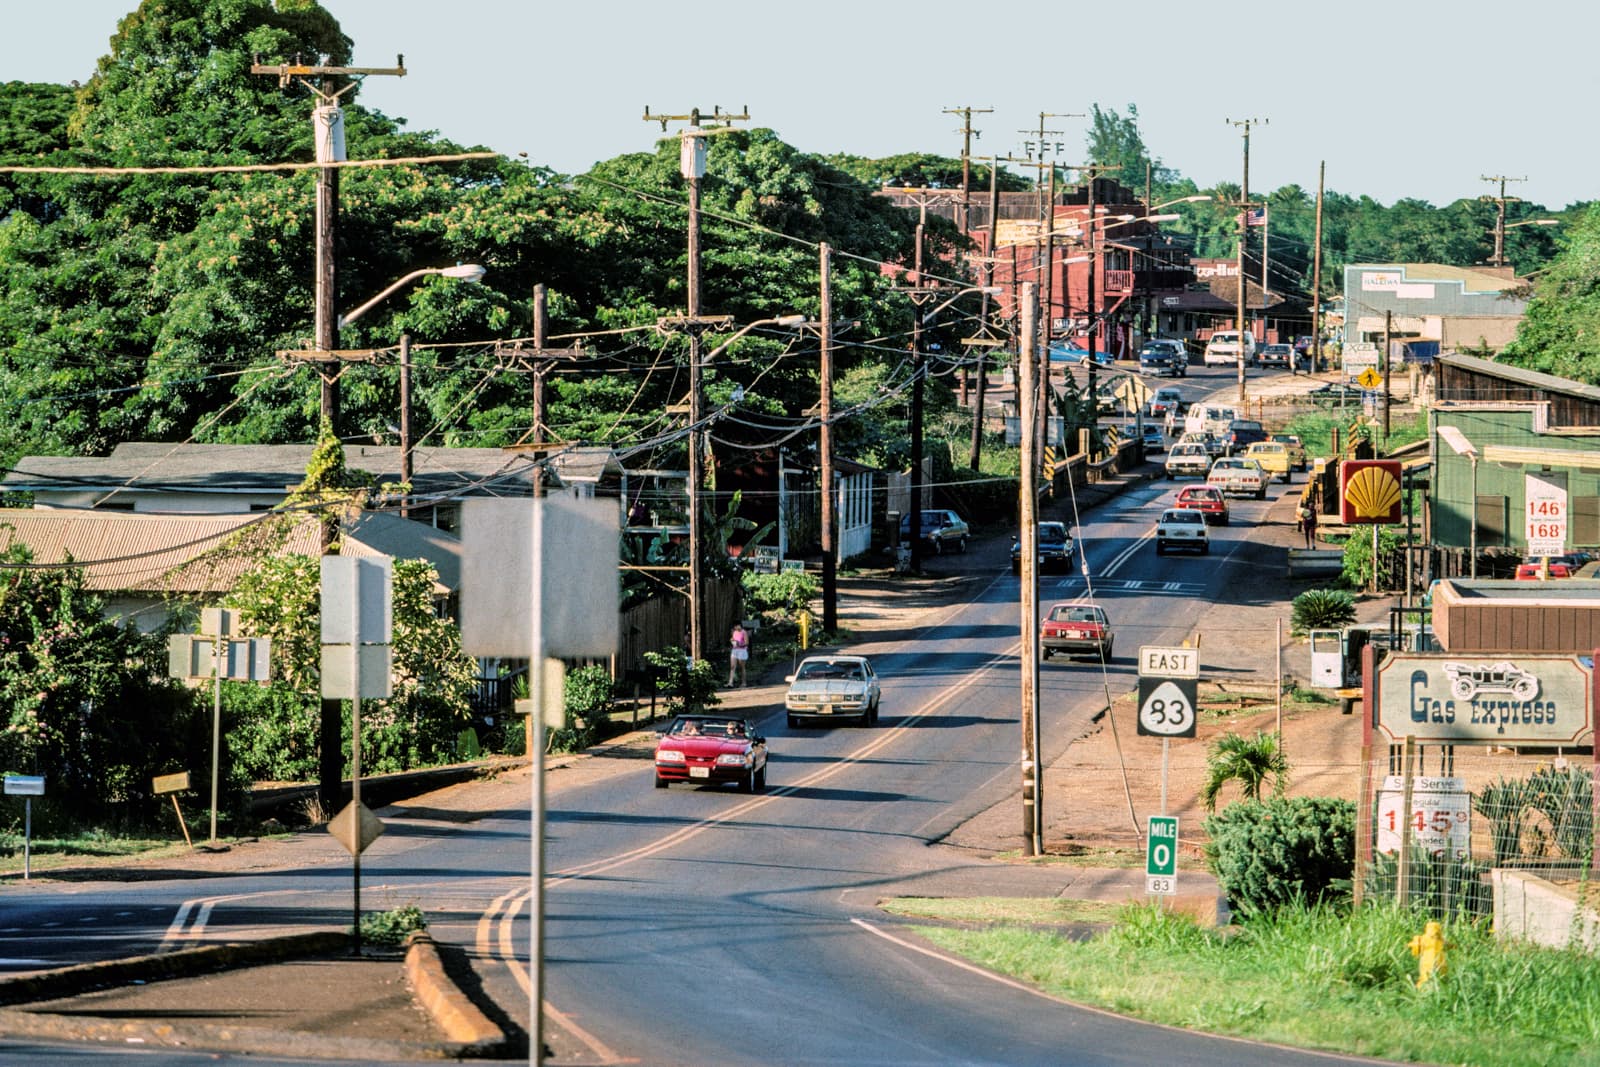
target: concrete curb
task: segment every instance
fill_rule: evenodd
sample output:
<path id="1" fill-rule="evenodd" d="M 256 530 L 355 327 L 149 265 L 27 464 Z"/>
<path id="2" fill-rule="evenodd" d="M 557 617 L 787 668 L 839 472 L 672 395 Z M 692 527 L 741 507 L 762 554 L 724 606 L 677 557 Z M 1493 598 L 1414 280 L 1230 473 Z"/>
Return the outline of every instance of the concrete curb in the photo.
<path id="1" fill-rule="evenodd" d="M 435 940 L 424 931 L 415 931 L 408 936 L 405 971 L 416 998 L 450 1039 L 480 1053 L 505 1045 L 507 1036 L 460 989 L 446 974 Z"/>
<path id="2" fill-rule="evenodd" d="M 350 947 L 350 936 L 342 931 L 326 930 L 244 942 L 209 945 L 166 953 L 100 961 L 0 979 L 0 1005 L 12 1005 L 73 996 L 117 985 L 187 977 L 208 972 L 311 955 Z"/>
<path id="3" fill-rule="evenodd" d="M 416 999 L 450 1038 L 441 1042 L 389 1041 L 198 1021 L 136 1020 L 25 1010 L 14 1005 L 68 998 L 128 983 L 167 980 L 348 949 L 352 940 L 344 931 L 325 930 L 247 942 L 204 946 L 167 953 L 77 965 L 0 980 L 0 1004 L 13 1006 L 0 1009 L 0 1035 L 53 1041 L 127 1045 L 145 1048 L 192 1048 L 293 1057 L 365 1060 L 431 1060 L 491 1056 L 508 1046 L 507 1037 L 448 978 L 431 937 L 412 935 L 403 967 Z"/>

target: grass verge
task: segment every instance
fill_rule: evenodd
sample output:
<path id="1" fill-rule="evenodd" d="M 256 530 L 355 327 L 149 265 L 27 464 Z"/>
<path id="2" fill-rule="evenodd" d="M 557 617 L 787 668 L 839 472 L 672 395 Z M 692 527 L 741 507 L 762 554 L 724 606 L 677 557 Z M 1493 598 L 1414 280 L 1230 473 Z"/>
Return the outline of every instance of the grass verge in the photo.
<path id="1" fill-rule="evenodd" d="M 1108 923 L 1114 921 L 1122 910 L 1122 905 L 1103 902 L 1052 898 L 1020 898 L 998 897 L 951 898 L 898 897 L 881 902 L 880 908 L 893 914 L 957 922 L 1002 923 L 1034 925 L 1077 923 Z"/>
<path id="2" fill-rule="evenodd" d="M 1420 990 L 1411 983 L 1417 966 L 1407 947 L 1428 916 L 1392 908 L 1368 908 L 1351 915 L 1326 908 L 1290 910 L 1221 935 L 1151 905 L 1126 905 L 1110 930 L 1085 942 L 1003 921 L 979 928 L 945 926 L 918 928 L 930 942 L 991 969 L 1018 977 L 1062 998 L 1169 1025 L 1293 1046 L 1418 1062 L 1572 1067 L 1600 1063 L 1600 967 L 1585 953 L 1496 943 L 1486 930 L 1466 923 L 1447 923 L 1445 935 L 1453 945 L 1444 976 Z"/>

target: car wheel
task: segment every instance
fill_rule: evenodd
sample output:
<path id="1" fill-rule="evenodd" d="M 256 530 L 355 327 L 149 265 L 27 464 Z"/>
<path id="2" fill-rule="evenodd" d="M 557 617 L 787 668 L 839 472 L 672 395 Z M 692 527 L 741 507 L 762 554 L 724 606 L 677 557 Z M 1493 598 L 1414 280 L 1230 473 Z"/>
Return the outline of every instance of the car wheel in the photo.
<path id="1" fill-rule="evenodd" d="M 1156 553 L 1159 557 L 1165 554 L 1165 546 L 1161 542 L 1157 542 L 1156 546 Z"/>
<path id="2" fill-rule="evenodd" d="M 1050 659 L 1053 651 L 1048 648 L 1041 648 L 1041 658 L 1046 661 Z"/>
<path id="3" fill-rule="evenodd" d="M 756 771 L 752 768 L 744 780 L 739 784 L 739 790 L 748 794 L 754 794 L 756 791 Z"/>
<path id="4" fill-rule="evenodd" d="M 799 719 L 794 715 L 791 714 L 787 716 L 787 725 L 791 730 L 799 727 Z"/>
<path id="5" fill-rule="evenodd" d="M 932 543 L 935 555 L 943 555 L 944 547 L 942 539 L 935 538 Z"/>
<path id="6" fill-rule="evenodd" d="M 1267 491 L 1265 486 L 1257 491 L 1256 495 L 1256 499 L 1261 500 L 1265 500 Z"/>
<path id="7" fill-rule="evenodd" d="M 1011 572 L 1013 576 L 1020 576 L 1021 566 L 1020 568 L 1020 563 L 1013 563 L 1011 567 Z"/>
<path id="8" fill-rule="evenodd" d="M 957 541 L 957 551 L 964 554 L 968 551 L 968 538 L 964 536 Z"/>
<path id="9" fill-rule="evenodd" d="M 669 784 L 667 780 L 657 775 L 654 779 L 654 787 L 657 789 L 666 789 Z"/>
<path id="10" fill-rule="evenodd" d="M 873 725 L 877 725 L 880 715 L 880 701 L 876 700 L 872 703 L 871 712 L 871 721 Z"/>
<path id="11" fill-rule="evenodd" d="M 1206 543 L 1202 545 L 1200 550 L 1202 555 L 1209 555 L 1209 540 Z"/>
<path id="12" fill-rule="evenodd" d="M 1107 640 L 1103 648 L 1102 655 L 1105 662 L 1110 663 L 1113 659 L 1114 641 Z"/>

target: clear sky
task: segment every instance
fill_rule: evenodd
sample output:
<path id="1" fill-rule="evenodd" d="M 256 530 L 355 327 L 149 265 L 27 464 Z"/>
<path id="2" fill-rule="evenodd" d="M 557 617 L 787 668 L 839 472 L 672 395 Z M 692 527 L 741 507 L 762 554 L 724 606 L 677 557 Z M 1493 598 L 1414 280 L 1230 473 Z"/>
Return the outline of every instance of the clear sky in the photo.
<path id="1" fill-rule="evenodd" d="M 1136 106 L 1151 153 L 1203 186 L 1241 178 L 1241 136 L 1227 119 L 1266 118 L 1251 136 L 1251 191 L 1296 183 L 1315 193 L 1319 161 L 1326 160 L 1328 188 L 1383 201 L 1412 197 L 1438 204 L 1493 191 L 1481 175 L 1527 176 L 1506 191 L 1554 209 L 1600 196 L 1600 140 L 1592 132 L 1600 70 L 1591 53 L 1600 37 L 1600 6 L 1587 0 L 1542 0 L 1313 4 L 1304 0 L 1108 3 L 1079 0 L 1009 0 L 1005 3 L 725 0 L 323 0 L 355 43 L 357 65 L 390 66 L 404 53 L 408 77 L 368 79 L 361 101 L 409 124 L 573 174 L 620 153 L 648 148 L 661 127 L 641 121 L 643 111 L 743 110 L 803 151 L 880 156 L 916 151 L 960 155 L 959 120 L 941 109 L 968 105 L 996 109 L 974 117 L 976 154 L 1021 154 L 1024 128 L 1037 128 L 1040 113 Z M 87 79 L 132 0 L 0 0 L 0 80 L 65 82 Z M 1082 162 L 1086 118 L 1047 119 L 1066 144 L 1063 162 Z"/>

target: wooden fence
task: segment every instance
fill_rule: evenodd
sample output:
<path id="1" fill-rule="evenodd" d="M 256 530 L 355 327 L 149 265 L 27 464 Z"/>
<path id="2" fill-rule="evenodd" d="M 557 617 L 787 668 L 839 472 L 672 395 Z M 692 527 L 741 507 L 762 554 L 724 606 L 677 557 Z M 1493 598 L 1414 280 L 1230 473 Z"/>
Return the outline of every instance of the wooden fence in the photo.
<path id="1" fill-rule="evenodd" d="M 689 614 L 687 598 L 679 594 L 655 598 L 635 606 L 621 613 L 619 648 L 614 672 L 618 680 L 641 677 L 646 673 L 645 652 L 659 652 L 671 647 L 686 647 L 688 643 Z M 707 630 L 702 636 L 703 656 L 718 668 L 725 665 L 728 642 L 734 623 L 742 617 L 742 590 L 738 581 L 723 579 L 703 582 L 706 608 L 703 616 Z"/>

